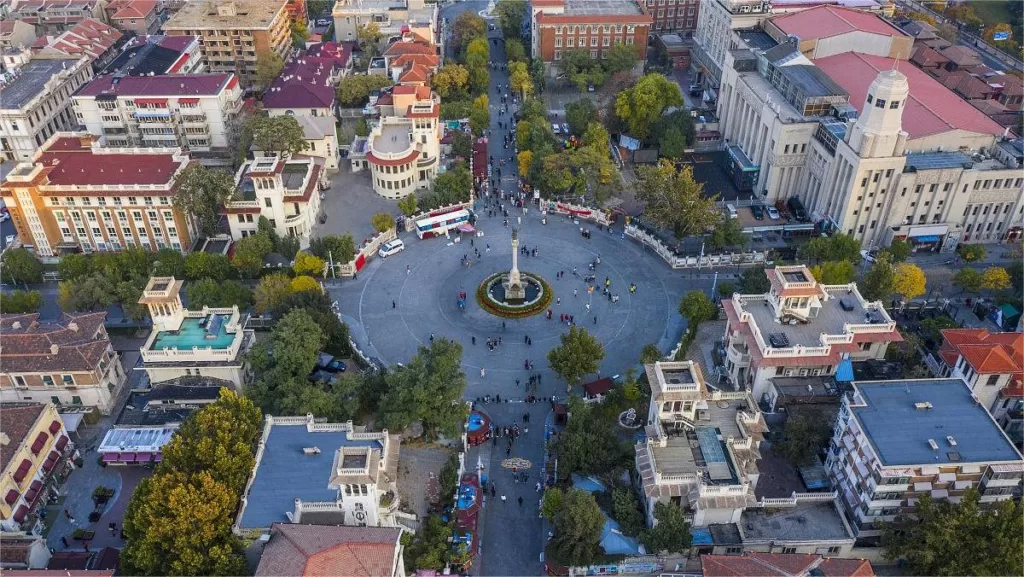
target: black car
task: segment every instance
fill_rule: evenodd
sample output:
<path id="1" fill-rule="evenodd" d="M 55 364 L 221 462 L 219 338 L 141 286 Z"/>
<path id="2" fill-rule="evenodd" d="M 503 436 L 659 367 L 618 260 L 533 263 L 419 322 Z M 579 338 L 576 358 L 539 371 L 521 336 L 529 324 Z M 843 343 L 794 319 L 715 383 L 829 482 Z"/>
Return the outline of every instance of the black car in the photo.
<path id="1" fill-rule="evenodd" d="M 757 220 L 764 220 L 764 206 L 760 204 L 754 204 L 750 207 L 754 218 Z"/>

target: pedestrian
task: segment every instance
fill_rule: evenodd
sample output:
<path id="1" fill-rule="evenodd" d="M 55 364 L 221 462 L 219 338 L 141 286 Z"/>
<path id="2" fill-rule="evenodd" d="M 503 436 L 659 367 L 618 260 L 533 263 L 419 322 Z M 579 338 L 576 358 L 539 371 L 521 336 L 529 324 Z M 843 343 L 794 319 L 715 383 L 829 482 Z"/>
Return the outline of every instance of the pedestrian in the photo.
<path id="1" fill-rule="evenodd" d="M 590 303 L 586 303 L 585 306 L 587 312 L 589 313 L 590 311 L 591 306 Z"/>
<path id="2" fill-rule="evenodd" d="M 515 379 L 515 384 L 518 389 L 520 385 L 520 379 L 518 378 Z"/>
<path id="3" fill-rule="evenodd" d="M 502 494 L 501 496 L 501 500 L 503 503 L 506 502 L 506 495 Z"/>
<path id="4" fill-rule="evenodd" d="M 407 265 L 407 275 L 411 274 L 411 270 L 410 265 Z"/>
<path id="5" fill-rule="evenodd" d="M 532 339 L 529 337 L 527 337 L 527 344 L 528 346 L 532 346 Z"/>
<path id="6" fill-rule="evenodd" d="M 494 497 L 496 493 L 496 488 L 494 484 L 491 484 L 491 496 Z"/>
<path id="7" fill-rule="evenodd" d="M 71 515 L 68 509 L 66 507 L 63 511 L 66 516 L 70 519 L 71 517 Z"/>
<path id="8" fill-rule="evenodd" d="M 560 305 L 560 297 L 556 297 L 556 305 Z"/>
<path id="9" fill-rule="evenodd" d="M 578 293 L 578 289 L 574 289 L 573 294 L 574 298 L 576 297 Z"/>
<path id="10" fill-rule="evenodd" d="M 535 486 L 535 491 L 539 493 L 540 492 L 542 488 L 542 484 L 538 481 Z"/>
<path id="11" fill-rule="evenodd" d="M 523 503 L 523 499 L 520 495 L 520 497 L 518 497 L 518 502 L 520 507 L 521 507 Z"/>
<path id="12" fill-rule="evenodd" d="M 476 339 L 475 336 L 472 336 L 471 339 L 472 345 L 476 346 L 475 345 L 476 343 Z"/>
<path id="13" fill-rule="evenodd" d="M 61 541 L 64 547 L 66 548 L 70 545 L 69 544 L 66 537 L 62 535 L 61 540 Z"/>
<path id="14" fill-rule="evenodd" d="M 594 324 L 596 325 L 598 321 L 598 317 L 595 315 L 593 319 Z"/>
<path id="15" fill-rule="evenodd" d="M 528 344 L 529 340 L 529 337 L 525 335 L 524 336 L 524 344 Z"/>
<path id="16" fill-rule="evenodd" d="M 431 333 L 429 339 L 430 343 L 433 343 L 435 339 L 435 337 L 434 333 Z"/>
<path id="17" fill-rule="evenodd" d="M 482 367 L 481 366 L 480 373 L 481 378 L 484 378 L 485 376 L 485 369 Z"/>
<path id="18" fill-rule="evenodd" d="M 511 443 L 506 450 L 506 456 L 508 457 L 510 456 L 511 448 Z"/>
<path id="19" fill-rule="evenodd" d="M 394 299 L 392 302 L 392 306 L 393 310 L 396 309 L 396 302 Z"/>

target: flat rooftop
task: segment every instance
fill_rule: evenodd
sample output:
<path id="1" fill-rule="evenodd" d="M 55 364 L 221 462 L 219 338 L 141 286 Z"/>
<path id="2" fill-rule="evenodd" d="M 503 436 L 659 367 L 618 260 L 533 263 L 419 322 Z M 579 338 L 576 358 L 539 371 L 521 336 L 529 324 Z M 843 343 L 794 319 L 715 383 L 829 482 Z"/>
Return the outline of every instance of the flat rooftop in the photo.
<path id="1" fill-rule="evenodd" d="M 287 0 L 232 0 L 228 2 L 221 2 L 214 0 L 192 0 L 185 3 L 163 26 L 164 30 L 193 29 L 225 29 L 229 30 L 250 28 L 255 29 L 268 28 L 278 13 L 284 9 Z M 235 8 L 234 15 L 221 15 L 218 11 L 218 6 L 233 4 Z"/>
<path id="2" fill-rule="evenodd" d="M 634 0 L 565 0 L 565 15 L 639 15 L 643 13 L 638 3 Z"/>
<path id="3" fill-rule="evenodd" d="M 821 345 L 820 337 L 822 333 L 832 335 L 844 334 L 843 328 L 845 324 L 865 324 L 869 312 L 853 294 L 821 301 L 821 308 L 817 317 L 807 323 L 783 324 L 776 319 L 774 309 L 765 301 L 761 302 L 754 300 L 741 304 L 742 309 L 750 314 L 766 342 L 770 345 L 782 348 L 799 345 L 816 347 Z M 783 334 L 788 341 L 788 345 L 774 345 L 770 340 L 771 334 Z M 851 310 L 844 310 L 842 305 L 845 301 Z M 871 318 L 879 318 L 877 312 L 871 312 Z"/>
<path id="4" fill-rule="evenodd" d="M 28 103 L 43 90 L 46 82 L 63 70 L 73 68 L 79 60 L 76 59 L 34 59 L 18 69 L 16 78 L 0 90 L 0 109 L 9 110 L 17 110 L 24 106 Z"/>
<path id="5" fill-rule="evenodd" d="M 306 175 L 310 172 L 312 164 L 304 162 L 290 162 L 285 165 L 282 174 L 282 183 L 285 188 L 291 190 L 302 190 Z"/>
<path id="6" fill-rule="evenodd" d="M 754 30 L 742 30 L 737 32 L 741 39 L 752 49 L 765 51 L 777 46 L 778 42 L 763 30 L 756 29 Z"/>
<path id="7" fill-rule="evenodd" d="M 384 123 L 381 127 L 381 131 L 380 135 L 376 137 L 373 143 L 373 150 L 391 154 L 403 152 L 409 149 L 410 145 L 410 135 L 412 131 L 411 125 L 404 123 Z"/>
<path id="8" fill-rule="evenodd" d="M 712 478 L 718 481 L 736 481 L 736 467 L 729 455 L 725 445 L 725 440 L 730 437 L 741 439 L 742 435 L 736 420 L 736 412 L 747 406 L 747 402 L 740 400 L 707 401 L 707 409 L 702 411 L 709 418 L 696 421 L 696 431 L 669 437 L 664 448 L 654 444 L 652 448 L 659 472 L 668 475 L 691 473 L 707 470 L 713 474 Z"/>
<path id="9" fill-rule="evenodd" d="M 101 452 L 136 451 L 145 451 L 154 452 L 159 451 L 162 446 L 169 442 L 174 433 L 177 429 L 177 425 L 153 427 L 117 427 L 109 430 L 104 437 L 96 451 Z"/>
<path id="10" fill-rule="evenodd" d="M 852 534 L 832 501 L 788 508 L 775 509 L 773 514 L 764 509 L 748 509 L 743 512 L 739 524 L 744 540 L 811 541 L 853 539 Z"/>
<path id="11" fill-rule="evenodd" d="M 347 431 L 309 432 L 304 422 L 300 425 L 273 424 L 265 442 L 262 456 L 257 465 L 247 497 L 247 504 L 239 515 L 238 526 L 242 528 L 268 528 L 274 523 L 289 523 L 286 512 L 294 512 L 294 499 L 300 499 L 305 502 L 337 501 L 338 491 L 327 486 L 333 475 L 333 465 L 337 448 L 372 447 L 382 451 L 383 446 L 380 440 L 349 440 Z M 319 447 L 320 454 L 304 455 L 303 448 Z"/>
<path id="12" fill-rule="evenodd" d="M 973 164 L 972 158 L 959 151 L 948 151 L 946 152 L 922 152 L 910 153 L 906 155 L 906 165 L 905 172 L 911 169 L 922 170 L 950 169 L 952 168 L 959 169 L 963 168 L 966 164 Z"/>
<path id="13" fill-rule="evenodd" d="M 866 406 L 852 406 L 852 411 L 884 466 L 934 465 L 957 463 L 984 463 L 1021 461 L 1022 457 L 993 419 L 984 406 L 975 401 L 967 385 L 961 379 L 929 379 L 865 382 L 855 382 L 854 386 Z M 915 403 L 931 403 L 931 408 L 917 409 Z M 929 438 L 938 445 L 938 450 L 933 450 L 928 443 Z M 947 436 L 953 436 L 956 446 L 949 444 Z"/>
<path id="14" fill-rule="evenodd" d="M 202 348 L 223 349 L 229 348 L 236 337 L 240 333 L 230 333 L 225 329 L 232 315 L 225 314 L 213 314 L 206 318 L 185 318 L 178 331 L 159 331 L 153 342 L 151 350 L 165 350 L 175 348 L 182 350 L 190 350 L 194 347 Z"/>

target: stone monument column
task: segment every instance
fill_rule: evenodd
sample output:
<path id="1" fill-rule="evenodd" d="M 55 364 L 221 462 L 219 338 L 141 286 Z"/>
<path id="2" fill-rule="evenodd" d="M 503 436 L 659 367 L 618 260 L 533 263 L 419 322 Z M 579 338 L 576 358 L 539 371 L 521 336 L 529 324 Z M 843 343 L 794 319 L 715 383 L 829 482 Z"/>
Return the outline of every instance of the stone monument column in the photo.
<path id="1" fill-rule="evenodd" d="M 511 241 L 512 249 L 512 267 L 508 274 L 508 278 L 504 281 L 505 297 L 506 301 L 521 301 L 525 299 L 526 295 L 525 288 L 522 283 L 520 273 L 518 267 L 518 253 L 519 243 L 517 230 L 513 228 Z"/>

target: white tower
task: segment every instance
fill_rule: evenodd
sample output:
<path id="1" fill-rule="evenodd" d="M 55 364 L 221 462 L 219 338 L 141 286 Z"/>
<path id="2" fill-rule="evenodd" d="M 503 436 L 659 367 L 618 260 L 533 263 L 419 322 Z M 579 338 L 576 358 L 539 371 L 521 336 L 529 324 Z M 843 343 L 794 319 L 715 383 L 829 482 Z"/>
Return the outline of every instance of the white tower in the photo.
<path id="1" fill-rule="evenodd" d="M 896 69 L 880 72 L 870 86 L 860 116 L 847 132 L 849 145 L 862 158 L 874 158 L 898 156 L 903 155 L 908 134 L 902 130 L 902 116 L 909 93 L 909 86 L 906 76 Z"/>
<path id="2" fill-rule="evenodd" d="M 151 277 L 138 303 L 147 305 L 154 325 L 154 329 L 160 331 L 171 331 L 179 329 L 184 319 L 183 307 L 180 297 L 180 291 L 183 283 L 173 277 Z"/>

